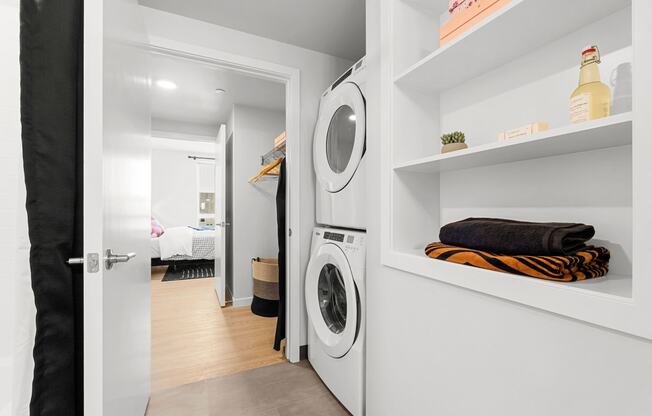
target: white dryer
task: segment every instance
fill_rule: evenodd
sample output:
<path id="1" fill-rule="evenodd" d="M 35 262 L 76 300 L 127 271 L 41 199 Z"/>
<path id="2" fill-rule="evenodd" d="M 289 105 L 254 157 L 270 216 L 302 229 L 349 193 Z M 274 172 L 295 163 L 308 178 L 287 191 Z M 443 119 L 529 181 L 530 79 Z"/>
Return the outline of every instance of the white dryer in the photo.
<path id="1" fill-rule="evenodd" d="M 366 104 L 365 99 L 366 77 L 365 58 L 362 58 L 325 91 L 321 99 L 318 119 L 314 133 L 313 156 L 317 181 L 316 202 L 316 222 L 322 225 L 365 230 L 366 173 L 365 164 L 366 140 Z"/>
<path id="2" fill-rule="evenodd" d="M 326 385 L 344 406 L 355 416 L 363 416 L 365 409 L 365 379 L 364 375 L 365 355 L 365 268 L 366 236 L 364 232 L 326 228 L 315 228 L 313 233 L 311 255 L 307 270 L 305 286 L 306 306 L 309 320 L 308 339 L 308 357 L 311 364 Z"/>

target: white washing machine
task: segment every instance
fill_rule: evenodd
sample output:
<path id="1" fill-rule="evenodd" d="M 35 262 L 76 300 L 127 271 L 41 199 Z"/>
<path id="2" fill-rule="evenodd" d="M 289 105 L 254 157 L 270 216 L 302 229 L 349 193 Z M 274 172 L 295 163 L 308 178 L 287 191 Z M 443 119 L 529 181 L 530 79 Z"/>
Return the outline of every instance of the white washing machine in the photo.
<path id="1" fill-rule="evenodd" d="M 366 105 L 365 101 L 366 75 L 366 60 L 362 58 L 325 91 L 321 98 L 319 114 L 314 136 L 313 157 L 317 181 L 316 204 L 316 220 L 318 224 L 346 228 L 365 230 L 366 172 L 365 163 L 366 141 Z"/>
<path id="2" fill-rule="evenodd" d="M 311 255 L 307 270 L 305 286 L 306 305 L 309 323 L 308 336 L 308 357 L 311 364 L 323 381 L 343 405 L 355 416 L 364 416 L 365 402 L 365 270 L 366 236 L 364 232 L 327 228 L 315 228 L 313 233 Z"/>

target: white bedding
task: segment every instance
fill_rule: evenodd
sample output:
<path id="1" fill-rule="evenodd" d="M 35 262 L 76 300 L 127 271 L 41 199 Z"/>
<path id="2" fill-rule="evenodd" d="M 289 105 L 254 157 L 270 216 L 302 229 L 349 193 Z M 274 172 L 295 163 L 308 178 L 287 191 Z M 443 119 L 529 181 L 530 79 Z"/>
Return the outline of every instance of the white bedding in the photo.
<path id="1" fill-rule="evenodd" d="M 159 258 L 161 257 L 160 252 L 160 244 L 158 236 L 157 238 L 151 238 L 151 258 Z"/>
<path id="2" fill-rule="evenodd" d="M 189 227 L 169 227 L 160 238 L 151 238 L 151 254 L 152 258 L 159 258 L 162 260 L 182 260 L 205 259 L 214 259 L 216 251 L 215 245 L 216 230 L 196 230 Z"/>
<path id="3" fill-rule="evenodd" d="M 185 256 L 192 257 L 193 253 L 193 232 L 194 230 L 189 227 L 173 227 L 166 229 L 162 236 L 159 237 L 159 240 L 161 259 L 165 259 L 177 256 Z"/>

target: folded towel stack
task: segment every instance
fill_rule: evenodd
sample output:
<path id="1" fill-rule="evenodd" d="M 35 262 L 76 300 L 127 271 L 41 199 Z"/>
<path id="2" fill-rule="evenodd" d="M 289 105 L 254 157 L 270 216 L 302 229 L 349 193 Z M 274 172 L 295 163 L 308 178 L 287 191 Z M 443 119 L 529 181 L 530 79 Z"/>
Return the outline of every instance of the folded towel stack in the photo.
<path id="1" fill-rule="evenodd" d="M 562 223 L 538 223 L 486 218 L 470 218 L 465 220 L 445 225 L 440 232 L 440 243 L 431 243 L 425 248 L 426 255 L 432 258 L 492 270 L 550 280 L 566 282 L 589 279 L 604 276 L 608 271 L 610 253 L 606 248 L 587 246 L 586 242 L 596 233 L 591 225 Z"/>

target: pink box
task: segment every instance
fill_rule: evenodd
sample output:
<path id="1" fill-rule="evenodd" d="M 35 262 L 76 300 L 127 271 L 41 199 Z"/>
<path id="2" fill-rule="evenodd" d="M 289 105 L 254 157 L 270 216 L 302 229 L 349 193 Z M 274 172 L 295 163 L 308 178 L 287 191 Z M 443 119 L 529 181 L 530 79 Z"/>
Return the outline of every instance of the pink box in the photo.
<path id="1" fill-rule="evenodd" d="M 454 8 L 450 19 L 440 27 L 440 46 L 444 45 L 462 34 L 480 22 L 506 5 L 512 0 L 463 0 L 465 1 L 457 0 L 458 5 Z M 449 4 L 454 7 L 454 2 Z"/>

